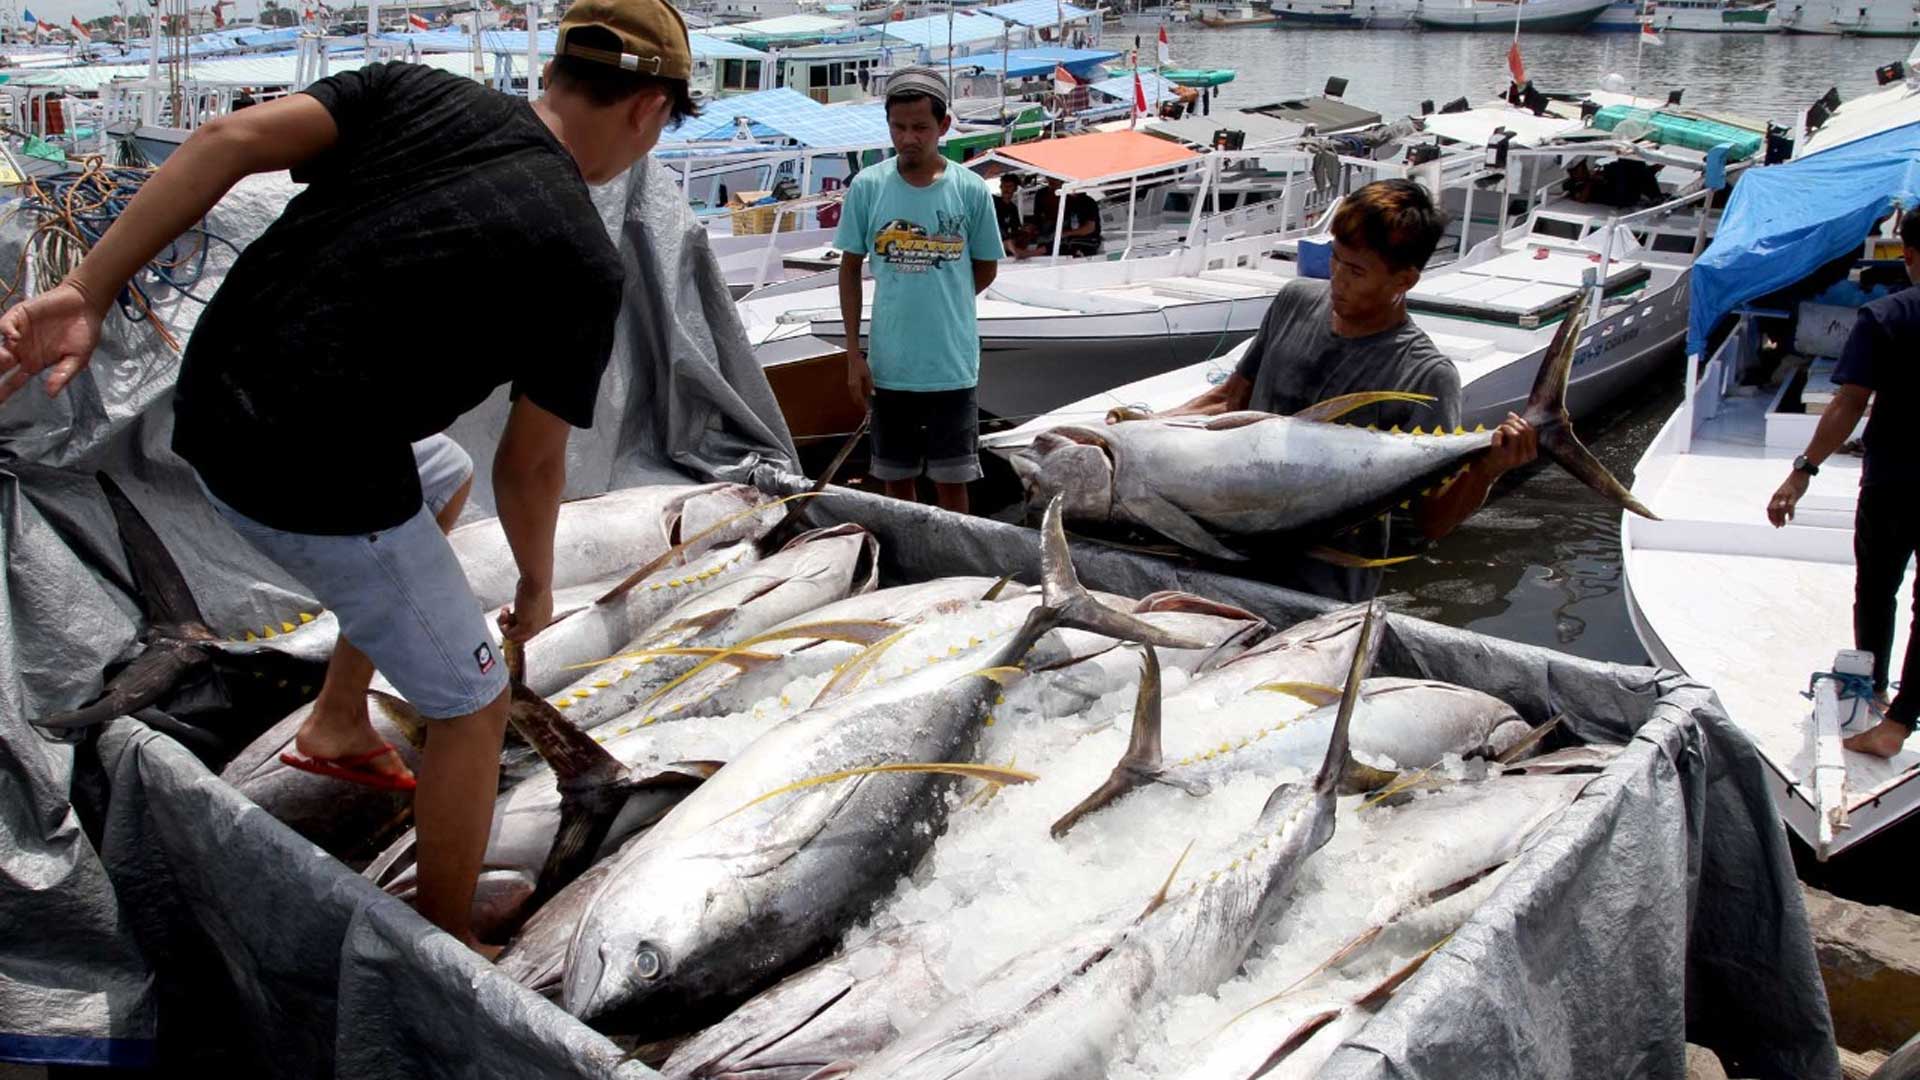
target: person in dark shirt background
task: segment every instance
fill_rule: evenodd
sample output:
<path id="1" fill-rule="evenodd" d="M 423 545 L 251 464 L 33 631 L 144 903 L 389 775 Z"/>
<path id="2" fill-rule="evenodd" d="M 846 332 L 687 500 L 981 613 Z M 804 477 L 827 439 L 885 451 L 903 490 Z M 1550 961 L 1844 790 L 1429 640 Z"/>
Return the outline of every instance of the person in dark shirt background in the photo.
<path id="1" fill-rule="evenodd" d="M 1898 695 L 1888 701 L 1899 590 L 1908 565 L 1920 548 L 1920 442 L 1913 437 L 1920 411 L 1920 288 L 1910 288 L 1862 306 L 1832 379 L 1840 388 L 1822 414 L 1812 439 L 1768 504 L 1767 515 L 1775 528 L 1788 524 L 1821 464 L 1846 442 L 1871 403 L 1872 411 L 1863 440 L 1865 452 L 1854 529 L 1856 572 L 1854 607 L 1855 647 L 1874 654 L 1874 725 L 1843 740 L 1847 749 L 1886 758 L 1899 753 L 1920 715 L 1920 583 L 1916 583 L 1913 625 L 1905 652 Z M 1920 213 L 1909 212 L 1900 227 L 1909 281 L 1920 282 Z"/>
<path id="2" fill-rule="evenodd" d="M 294 768 L 384 789 L 415 792 L 420 913 L 480 952 L 469 915 L 492 816 L 508 701 L 506 667 L 443 531 L 457 517 L 471 484 L 472 461 L 443 431 L 505 384 L 515 397 L 492 467 L 500 522 L 521 574 L 513 604 L 499 619 L 509 641 L 524 641 L 551 621 L 553 543 L 570 427 L 590 427 L 622 293 L 622 264 L 586 187 L 623 176 L 673 121 L 692 113 L 690 45 L 682 18 L 665 0 L 576 0 L 562 20 L 543 98 L 532 102 L 435 69 L 404 63 L 373 64 L 204 124 L 166 161 L 66 281 L 0 316 L 0 402 L 42 371 L 52 396 L 86 368 L 116 296 L 135 274 L 249 174 L 289 169 L 307 187 L 236 261 L 190 337 L 175 389 L 174 449 L 193 469 L 214 507 L 242 536 L 304 584 L 339 620 L 341 634 L 318 700 L 283 761 Z M 418 782 L 371 724 L 365 698 L 375 666 L 430 724 Z M 495 288 L 504 266 L 541 287 L 538 321 L 394 319 L 395 298 L 422 312 L 464 309 Z"/>
<path id="3" fill-rule="evenodd" d="M 1083 257 L 1101 252 L 1102 245 L 1101 224 L 1098 202 L 1085 193 L 1077 192 L 1067 195 L 1063 201 L 1059 193 L 1064 183 L 1058 178 L 1048 178 L 1045 187 L 1036 195 L 1032 217 L 1036 235 L 1035 246 L 1038 254 L 1052 254 L 1056 231 L 1059 227 L 1060 254 L 1072 257 Z M 1058 225 L 1059 216 L 1063 212 L 1066 219 L 1064 225 Z"/>
<path id="4" fill-rule="evenodd" d="M 1000 234 L 1005 248 L 1012 250 L 1015 246 L 1022 228 L 1022 220 L 1018 205 L 1019 176 L 1009 171 L 998 177 L 997 193 L 992 197 Z"/>

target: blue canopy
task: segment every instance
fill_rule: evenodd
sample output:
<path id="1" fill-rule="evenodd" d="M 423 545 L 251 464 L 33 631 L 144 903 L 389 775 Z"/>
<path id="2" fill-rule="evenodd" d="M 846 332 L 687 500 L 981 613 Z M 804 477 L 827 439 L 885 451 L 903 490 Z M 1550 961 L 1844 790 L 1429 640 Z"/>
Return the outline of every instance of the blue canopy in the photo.
<path id="1" fill-rule="evenodd" d="M 1910 124 L 1781 165 L 1749 170 L 1737 183 L 1711 245 L 1692 266 L 1688 353 L 1703 354 L 1709 334 L 1718 321 L 1741 304 L 1792 284 L 1823 265 L 1861 246 L 1871 225 L 1898 205 L 1913 208 L 1920 199 L 1920 124 Z"/>
<path id="2" fill-rule="evenodd" d="M 1004 61 L 1007 77 L 1016 78 L 1050 75 L 1057 67 L 1064 66 L 1073 75 L 1083 78 L 1098 64 L 1118 58 L 1121 54 L 1113 50 L 1038 47 L 1008 50 L 1004 55 L 999 52 L 987 52 L 959 57 L 954 61 L 957 66 L 978 67 L 986 71 L 1000 71 Z"/>
<path id="3" fill-rule="evenodd" d="M 737 119 L 744 118 L 753 139 L 763 141 L 784 138 L 809 148 L 856 148 L 889 146 L 890 140 L 883 103 L 877 101 L 827 107 L 790 88 L 777 89 L 720 98 L 706 103 L 700 115 L 661 135 L 662 144 L 734 139 L 738 133 Z"/>

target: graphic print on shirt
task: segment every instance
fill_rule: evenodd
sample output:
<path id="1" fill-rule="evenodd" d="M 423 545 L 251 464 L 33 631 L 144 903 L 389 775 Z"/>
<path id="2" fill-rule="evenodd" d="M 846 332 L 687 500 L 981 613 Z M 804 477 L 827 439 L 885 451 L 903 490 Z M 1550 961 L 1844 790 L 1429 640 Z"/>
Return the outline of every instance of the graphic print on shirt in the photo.
<path id="1" fill-rule="evenodd" d="M 937 226 L 931 233 L 923 226 L 904 218 L 898 218 L 888 222 L 876 232 L 871 247 L 874 255 L 895 270 L 907 273 L 919 273 L 960 259 L 965 252 L 965 219 L 937 210 Z"/>

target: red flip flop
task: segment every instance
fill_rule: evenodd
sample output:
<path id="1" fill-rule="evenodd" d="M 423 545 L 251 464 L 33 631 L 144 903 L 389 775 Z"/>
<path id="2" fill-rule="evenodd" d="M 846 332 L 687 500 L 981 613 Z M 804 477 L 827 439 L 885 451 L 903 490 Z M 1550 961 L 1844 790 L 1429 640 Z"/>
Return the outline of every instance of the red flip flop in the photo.
<path id="1" fill-rule="evenodd" d="M 385 791 L 410 792 L 416 789 L 416 779 L 412 774 L 397 775 L 368 768 L 371 763 L 389 754 L 399 759 L 399 752 L 390 744 L 384 744 L 381 748 L 366 753 L 330 758 L 309 757 L 294 750 L 281 753 L 278 759 L 285 765 L 303 771 Z"/>

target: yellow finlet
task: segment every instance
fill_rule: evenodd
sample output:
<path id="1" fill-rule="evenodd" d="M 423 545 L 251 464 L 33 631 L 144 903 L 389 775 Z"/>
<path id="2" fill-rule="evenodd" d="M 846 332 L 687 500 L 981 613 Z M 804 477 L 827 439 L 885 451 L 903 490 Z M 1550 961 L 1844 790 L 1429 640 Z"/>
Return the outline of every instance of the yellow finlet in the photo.
<path id="1" fill-rule="evenodd" d="M 315 616 L 304 611 L 299 613 L 299 621 L 304 624 L 315 622 Z"/>

